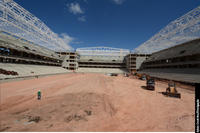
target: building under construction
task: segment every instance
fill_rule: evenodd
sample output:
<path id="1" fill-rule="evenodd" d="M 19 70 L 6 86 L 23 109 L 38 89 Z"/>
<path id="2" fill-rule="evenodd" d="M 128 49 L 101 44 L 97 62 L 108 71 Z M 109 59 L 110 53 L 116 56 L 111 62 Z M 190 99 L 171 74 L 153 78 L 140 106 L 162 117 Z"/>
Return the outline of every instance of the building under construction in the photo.
<path id="1" fill-rule="evenodd" d="M 75 51 L 77 52 L 69 52 L 65 54 L 69 55 L 68 54 L 71 56 L 66 56 L 66 57 L 62 66 L 66 68 L 70 68 L 67 66 L 77 66 L 73 68 L 76 69 L 78 70 L 80 68 L 89 68 L 87 69 L 94 68 L 103 68 L 120 69 L 124 69 L 126 68 L 125 57 L 129 52 L 129 50 L 113 48 L 105 47 L 92 47 L 88 48 L 79 48 Z"/>
<path id="2" fill-rule="evenodd" d="M 62 59 L 60 58 L 58 54 L 57 54 L 53 51 L 47 49 L 36 44 L 30 42 L 26 40 L 10 34 L 5 32 L 0 32 L 0 52 L 1 50 L 0 57 L 0 61 L 3 63 L 29 64 L 44 65 L 61 66 Z"/>
<path id="3" fill-rule="evenodd" d="M 69 52 L 57 52 L 38 45 L 19 37 L 6 32 L 0 31 L 0 51 L 1 49 L 0 57 L 1 65 L 3 69 L 10 64 L 10 69 L 14 71 L 18 71 L 20 77 L 21 70 L 16 70 L 16 66 L 20 64 L 43 66 L 48 66 L 52 68 L 54 66 L 60 67 L 62 70 L 62 72 L 96 72 L 107 73 L 111 72 L 116 73 L 123 73 L 134 69 L 135 70 L 139 68 L 139 65 L 135 66 L 128 66 L 136 57 L 128 55 L 132 55 L 129 50 L 125 49 L 112 48 L 106 47 L 98 47 L 84 48 L 80 48 L 73 52 L 67 51 Z M 137 59 L 139 57 L 141 58 L 136 62 L 140 62 L 140 63 L 146 59 L 146 56 L 142 55 L 137 55 Z M 35 66 L 31 67 L 29 66 L 30 71 Z M 33 69 L 31 72 L 38 71 Z M 25 71 L 26 68 L 22 70 Z"/>
<path id="4" fill-rule="evenodd" d="M 137 71 L 150 75 L 154 77 L 165 79 L 176 80 L 184 82 L 189 82 L 194 83 L 199 82 L 200 76 L 200 54 L 199 50 L 200 46 L 200 39 L 196 39 L 173 47 L 166 49 L 162 50 L 151 55 L 141 54 L 135 54 L 126 49 L 122 49 L 105 47 L 101 47 L 79 48 L 73 52 L 56 52 L 43 47 L 26 40 L 18 37 L 9 33 L 1 31 L 0 34 L 0 51 L 1 79 L 21 77 L 40 75 L 51 74 L 74 72 L 88 72 L 111 73 L 133 73 Z M 18 73 L 18 75 L 6 75 L 5 72 L 13 71 Z"/>
<path id="5" fill-rule="evenodd" d="M 0 0 L 0 71 L 0 79 L 14 78 L 31 76 L 63 73 L 76 72 L 88 72 L 111 73 L 132 73 L 137 71 L 161 78 L 168 78 L 173 80 L 177 80 L 193 82 L 199 82 L 200 68 L 199 70 L 200 55 L 199 51 L 200 47 L 199 39 L 193 40 L 158 52 L 151 54 L 136 54 L 127 49 L 104 47 L 97 47 L 79 48 L 75 50 L 71 50 L 60 37 L 49 29 L 42 21 L 19 5 L 13 1 Z M 198 8 L 194 10 L 195 12 Z"/>
<path id="6" fill-rule="evenodd" d="M 196 39 L 191 41 L 190 41 L 176 46 L 153 53 L 148 59 L 144 61 L 140 69 L 141 69 L 140 73 L 145 73 L 154 77 L 178 81 L 194 83 L 200 83 L 200 39 Z"/>
<path id="7" fill-rule="evenodd" d="M 200 6 L 192 11 L 172 22 L 152 38 L 133 51 L 126 49 L 102 46 L 98 47 L 86 47 L 74 49 L 69 45 L 74 39 L 64 34 L 56 34 L 38 18 L 12 0 L 0 0 L 0 107 L 0 131 L 32 131 L 57 131 L 61 132 L 86 131 L 154 131 L 168 131 L 189 132 L 194 131 L 195 115 L 194 88 L 193 84 L 198 85 L 200 82 L 200 39 L 194 39 L 200 36 Z M 79 6 L 79 2 L 73 1 L 67 1 L 67 8 L 74 6 Z M 52 7 L 52 12 L 48 12 L 48 15 L 56 14 Z M 169 85 L 165 82 L 157 82 L 157 79 L 167 81 Z M 132 45 L 135 42 L 127 42 Z M 168 82 L 168 81 L 172 80 L 176 82 Z M 68 33 L 67 28 L 64 32 Z M 168 48 L 175 45 L 178 46 Z M 191 39 L 192 41 L 186 42 Z"/>
<path id="8" fill-rule="evenodd" d="M 125 63 L 126 61 L 126 66 L 127 70 L 131 73 L 133 73 L 139 70 L 141 65 L 150 55 L 148 54 L 137 54 L 131 53 L 127 55 L 126 54 L 125 61 L 126 59 Z"/>

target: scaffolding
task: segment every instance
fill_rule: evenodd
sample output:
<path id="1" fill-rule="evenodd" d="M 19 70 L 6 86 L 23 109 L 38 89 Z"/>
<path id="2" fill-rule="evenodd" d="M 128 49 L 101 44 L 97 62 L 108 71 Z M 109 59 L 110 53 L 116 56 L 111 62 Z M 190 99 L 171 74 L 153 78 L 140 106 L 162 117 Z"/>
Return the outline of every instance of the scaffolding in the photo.
<path id="1" fill-rule="evenodd" d="M 29 12 L 12 0 L 0 0 L 0 31 L 2 31 L 13 34 L 21 38 L 23 38 L 34 43 L 48 48 L 57 51 L 68 50 L 72 48 L 66 44 L 63 39 L 53 32 L 39 19 Z"/>
<path id="2" fill-rule="evenodd" d="M 171 22 L 152 37 L 148 40 L 135 49 L 134 52 L 135 53 L 150 54 L 176 45 L 192 40 L 196 39 L 200 37 L 200 6 L 198 6 L 198 7 L 194 9 L 177 19 Z"/>
<path id="3" fill-rule="evenodd" d="M 114 57 L 118 56 L 123 57 L 130 53 L 130 50 L 126 49 L 113 48 L 109 47 L 88 47 L 84 48 L 78 48 L 76 51 L 79 55 L 84 56 L 114 56 Z"/>

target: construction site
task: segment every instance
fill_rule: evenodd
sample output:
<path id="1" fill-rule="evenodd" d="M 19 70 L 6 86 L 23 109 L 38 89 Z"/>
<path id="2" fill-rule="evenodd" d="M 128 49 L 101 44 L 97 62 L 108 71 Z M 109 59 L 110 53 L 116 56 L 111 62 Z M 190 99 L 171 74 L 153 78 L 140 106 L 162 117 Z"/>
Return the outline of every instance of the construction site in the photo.
<path id="1" fill-rule="evenodd" d="M 31 132 L 36 131 L 52 131 L 56 132 L 61 131 L 88 131 L 107 131 L 138 132 L 142 131 L 193 132 L 195 129 L 195 85 L 200 83 L 200 38 L 195 38 L 191 40 L 180 43 L 175 46 L 170 47 L 151 53 L 137 53 L 128 49 L 105 47 L 101 46 L 97 47 L 86 47 L 63 51 L 48 49 L 52 45 L 64 49 L 61 44 L 65 43 L 41 21 L 14 1 L 0 0 L 0 131 L 27 131 Z M 191 11 L 197 20 L 200 21 L 200 7 Z"/>

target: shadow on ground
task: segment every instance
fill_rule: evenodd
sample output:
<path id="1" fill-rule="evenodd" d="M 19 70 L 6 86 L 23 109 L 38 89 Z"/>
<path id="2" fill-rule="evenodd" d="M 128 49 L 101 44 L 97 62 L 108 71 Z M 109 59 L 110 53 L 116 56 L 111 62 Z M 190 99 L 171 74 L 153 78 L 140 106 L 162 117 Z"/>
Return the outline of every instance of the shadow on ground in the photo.
<path id="1" fill-rule="evenodd" d="M 145 86 L 141 86 L 142 89 L 150 91 L 155 91 L 153 90 L 147 89 L 147 87 Z"/>

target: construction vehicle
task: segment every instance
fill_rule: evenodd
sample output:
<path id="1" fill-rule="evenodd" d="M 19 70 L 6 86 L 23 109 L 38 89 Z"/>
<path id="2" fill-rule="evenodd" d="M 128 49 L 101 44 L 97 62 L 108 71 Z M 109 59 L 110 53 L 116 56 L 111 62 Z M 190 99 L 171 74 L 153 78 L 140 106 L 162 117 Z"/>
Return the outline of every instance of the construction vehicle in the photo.
<path id="1" fill-rule="evenodd" d="M 139 73 L 135 73 L 135 75 L 138 79 L 142 79 L 141 78 L 144 74 Z"/>
<path id="2" fill-rule="evenodd" d="M 116 73 L 111 73 L 110 76 L 118 76 L 118 74 Z"/>
<path id="3" fill-rule="evenodd" d="M 146 80 L 146 75 L 143 74 L 139 79 L 142 80 Z"/>
<path id="4" fill-rule="evenodd" d="M 155 82 L 153 78 L 148 78 L 146 84 L 146 88 L 147 90 L 151 90 L 154 91 L 155 89 Z"/>
<path id="5" fill-rule="evenodd" d="M 181 98 L 181 94 L 179 93 L 178 92 L 176 88 L 176 86 L 174 82 L 170 81 L 168 84 L 168 88 L 165 90 L 167 91 L 162 93 L 166 96 L 178 98 Z"/>

